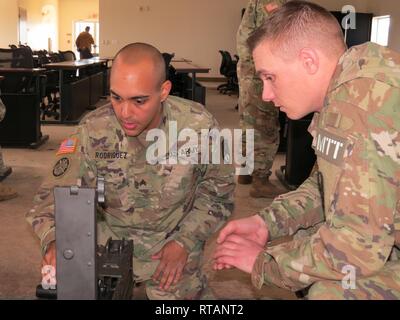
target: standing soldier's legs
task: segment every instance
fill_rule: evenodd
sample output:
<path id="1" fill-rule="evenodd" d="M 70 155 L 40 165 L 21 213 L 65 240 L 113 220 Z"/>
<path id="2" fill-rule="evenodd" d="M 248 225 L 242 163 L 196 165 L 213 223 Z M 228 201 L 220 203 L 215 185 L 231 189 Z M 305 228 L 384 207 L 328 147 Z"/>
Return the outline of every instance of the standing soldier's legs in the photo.
<path id="1" fill-rule="evenodd" d="M 261 197 L 275 197 L 285 191 L 278 188 L 269 182 L 273 162 L 279 146 L 279 112 L 273 103 L 267 103 L 262 100 L 262 83 L 255 79 L 249 78 L 240 80 L 240 95 L 239 99 L 240 115 L 240 123 L 243 131 L 242 142 L 243 153 L 246 149 L 246 129 L 254 129 L 254 171 L 252 175 L 253 185 L 249 195 L 256 198 Z M 240 176 L 239 183 L 244 183 L 246 179 Z"/>
<path id="2" fill-rule="evenodd" d="M 0 201 L 3 201 L 12 199 L 16 197 L 17 197 L 17 193 L 15 190 L 10 187 L 6 186 L 0 182 Z M 8 176 L 11 172 L 11 168 L 5 166 L 4 163 L 1 150 L 1 146 L 0 148 L 0 181 L 1 181 Z"/>
<path id="3" fill-rule="evenodd" d="M 308 295 L 308 299 L 313 300 L 400 300 L 400 261 L 392 261 L 387 263 L 381 271 L 375 275 L 367 278 L 359 279 L 356 278 L 353 288 L 349 279 L 345 278 L 344 283 L 340 281 L 323 281 L 315 283 L 310 289 Z"/>

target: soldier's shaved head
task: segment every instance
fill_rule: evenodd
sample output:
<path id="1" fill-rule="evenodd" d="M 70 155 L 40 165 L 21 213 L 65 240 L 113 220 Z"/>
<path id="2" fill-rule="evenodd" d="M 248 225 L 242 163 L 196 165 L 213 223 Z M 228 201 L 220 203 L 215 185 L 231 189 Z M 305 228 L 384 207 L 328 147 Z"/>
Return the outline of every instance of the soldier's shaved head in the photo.
<path id="1" fill-rule="evenodd" d="M 264 21 L 263 25 L 252 34 L 248 40 L 248 44 L 252 52 L 253 50 L 264 41 L 268 41 L 274 53 L 279 55 L 285 58 L 290 59 L 300 51 L 303 47 L 312 47 L 317 48 L 330 57 L 342 55 L 346 49 L 343 34 L 340 25 L 334 16 L 322 7 L 313 3 L 302 1 L 291 1 L 276 10 Z"/>
<path id="2" fill-rule="evenodd" d="M 159 86 L 166 81 L 166 68 L 165 61 L 160 51 L 156 48 L 151 45 L 144 43 L 131 43 L 122 48 L 116 55 L 114 59 L 112 73 L 121 62 L 128 65 L 136 65 L 145 63 L 149 65 L 149 72 L 153 73 L 155 77 L 156 85 Z"/>

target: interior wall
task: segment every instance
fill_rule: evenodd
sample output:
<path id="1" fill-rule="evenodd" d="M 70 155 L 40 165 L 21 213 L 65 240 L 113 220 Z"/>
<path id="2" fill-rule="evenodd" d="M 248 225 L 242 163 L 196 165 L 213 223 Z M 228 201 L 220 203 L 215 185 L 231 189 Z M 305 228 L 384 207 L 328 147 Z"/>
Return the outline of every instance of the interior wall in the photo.
<path id="1" fill-rule="evenodd" d="M 166 1 L 152 0 L 100 0 L 100 56 L 113 56 L 120 48 L 129 43 L 138 41 L 151 43 L 163 52 L 173 52 L 178 57 L 188 58 L 198 65 L 211 68 L 210 74 L 205 76 L 220 77 L 219 70 L 221 59 L 218 50 L 223 49 L 236 54 L 236 34 L 241 18 L 241 9 L 246 6 L 248 0 L 201 0 L 170 0 Z"/>
<path id="2" fill-rule="evenodd" d="M 400 52 L 400 38 L 398 34 L 400 30 L 400 1 L 388 0 L 320 0 L 311 0 L 311 1 L 319 4 L 329 10 L 334 11 L 340 11 L 344 5 L 352 4 L 355 8 L 357 12 L 372 13 L 376 16 L 391 15 L 391 25 L 390 30 L 388 47 L 392 49 L 396 50 Z"/>
<path id="3" fill-rule="evenodd" d="M 59 0 L 59 46 L 60 50 L 64 51 L 74 49 L 75 51 L 75 39 L 73 39 L 73 30 L 75 21 L 83 20 L 98 21 L 99 17 L 99 0 Z M 113 3 L 113 1 L 108 0 L 108 2 Z"/>
<path id="4" fill-rule="evenodd" d="M 11 44 L 18 44 L 18 6 L 16 0 L 1 0 L 0 3 L 0 31 L 1 29 L 0 46 L 2 48 L 7 48 Z"/>
<path id="5" fill-rule="evenodd" d="M 391 24 L 389 36 L 389 40 L 388 47 L 400 52 L 400 38 L 399 34 L 400 30 L 400 1 L 387 0 L 381 1 L 370 1 L 366 4 L 368 12 L 373 12 L 376 16 L 391 15 Z"/>
<path id="6" fill-rule="evenodd" d="M 34 50 L 44 49 L 54 51 L 58 51 L 58 19 L 59 21 L 58 10 L 59 0 L 18 0 L 18 5 L 27 10 L 27 44 Z"/>

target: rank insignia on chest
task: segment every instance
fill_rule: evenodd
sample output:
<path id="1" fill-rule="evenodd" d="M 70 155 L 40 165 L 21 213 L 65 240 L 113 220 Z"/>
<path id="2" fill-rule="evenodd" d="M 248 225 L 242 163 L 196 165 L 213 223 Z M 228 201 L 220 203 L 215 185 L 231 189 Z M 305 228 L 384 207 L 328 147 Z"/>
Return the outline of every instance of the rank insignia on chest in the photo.
<path id="1" fill-rule="evenodd" d="M 75 153 L 77 146 L 77 139 L 75 138 L 70 138 L 64 141 L 63 141 L 57 153 L 57 155 L 70 154 Z"/>

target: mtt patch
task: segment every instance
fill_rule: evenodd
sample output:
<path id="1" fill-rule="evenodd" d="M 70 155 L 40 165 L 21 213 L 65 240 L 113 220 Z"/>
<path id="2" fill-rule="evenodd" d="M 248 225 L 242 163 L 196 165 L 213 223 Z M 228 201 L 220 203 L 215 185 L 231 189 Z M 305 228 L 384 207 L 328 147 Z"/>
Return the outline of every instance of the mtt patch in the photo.
<path id="1" fill-rule="evenodd" d="M 346 148 L 349 144 L 349 141 L 345 138 L 339 136 L 325 130 L 318 128 L 316 137 L 314 140 L 313 145 L 316 155 L 321 157 L 330 162 L 340 167 L 344 158 Z"/>
<path id="2" fill-rule="evenodd" d="M 70 167 L 70 161 L 68 158 L 64 157 L 57 161 L 58 162 L 54 165 L 53 172 L 53 176 L 57 178 L 59 178 L 63 176 L 68 170 Z"/>
<path id="3" fill-rule="evenodd" d="M 75 153 L 77 146 L 78 142 L 76 138 L 69 138 L 62 142 L 58 151 L 56 155 L 70 154 Z"/>

